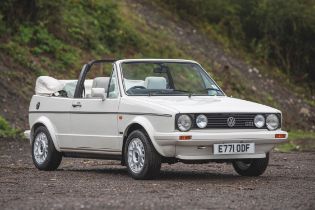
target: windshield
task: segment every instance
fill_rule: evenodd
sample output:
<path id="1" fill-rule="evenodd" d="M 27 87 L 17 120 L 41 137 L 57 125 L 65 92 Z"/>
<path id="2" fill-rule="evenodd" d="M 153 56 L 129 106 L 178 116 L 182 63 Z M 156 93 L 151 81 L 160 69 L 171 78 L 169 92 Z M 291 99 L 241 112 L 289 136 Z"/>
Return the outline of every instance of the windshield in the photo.
<path id="1" fill-rule="evenodd" d="M 172 62 L 126 62 L 122 64 L 122 68 L 124 87 L 127 95 L 195 95 L 218 96 L 223 96 L 224 94 L 211 78 L 209 77 L 199 65 L 194 63 Z"/>

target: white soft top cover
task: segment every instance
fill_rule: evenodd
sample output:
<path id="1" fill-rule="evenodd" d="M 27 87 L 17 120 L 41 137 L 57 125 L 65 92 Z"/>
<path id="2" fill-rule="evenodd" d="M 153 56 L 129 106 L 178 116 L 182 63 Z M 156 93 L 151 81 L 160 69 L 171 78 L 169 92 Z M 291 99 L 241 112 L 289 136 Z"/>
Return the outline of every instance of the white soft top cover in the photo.
<path id="1" fill-rule="evenodd" d="M 52 95 L 52 94 L 57 92 L 63 90 L 65 84 L 62 82 L 52 77 L 46 76 L 41 76 L 37 78 L 36 83 L 35 89 L 36 95 Z"/>

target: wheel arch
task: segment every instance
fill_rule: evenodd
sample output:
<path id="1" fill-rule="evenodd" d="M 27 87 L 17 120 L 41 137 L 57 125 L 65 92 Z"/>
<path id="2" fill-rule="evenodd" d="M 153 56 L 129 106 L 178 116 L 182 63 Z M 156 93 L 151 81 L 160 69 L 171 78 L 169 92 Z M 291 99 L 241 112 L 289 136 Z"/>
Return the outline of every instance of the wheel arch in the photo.
<path id="1" fill-rule="evenodd" d="M 47 129 L 52 139 L 54 145 L 56 149 L 56 150 L 60 152 L 60 148 L 58 143 L 55 129 L 53 125 L 50 120 L 46 117 L 44 117 L 42 116 L 36 120 L 32 126 L 30 136 L 30 143 L 32 144 L 33 139 L 35 131 L 38 127 L 43 126 Z"/>
<path id="2" fill-rule="evenodd" d="M 163 152 L 155 141 L 152 134 L 153 134 L 153 128 L 151 124 L 146 122 L 147 120 L 142 121 L 140 120 L 136 120 L 138 121 L 134 121 L 127 126 L 125 130 L 123 135 L 122 152 L 122 158 L 121 162 L 123 166 L 125 163 L 125 159 L 124 155 L 125 145 L 127 139 L 130 134 L 131 133 L 136 130 L 141 130 L 145 132 L 149 138 L 149 140 L 157 152 L 162 156 L 164 156 L 164 154 Z"/>

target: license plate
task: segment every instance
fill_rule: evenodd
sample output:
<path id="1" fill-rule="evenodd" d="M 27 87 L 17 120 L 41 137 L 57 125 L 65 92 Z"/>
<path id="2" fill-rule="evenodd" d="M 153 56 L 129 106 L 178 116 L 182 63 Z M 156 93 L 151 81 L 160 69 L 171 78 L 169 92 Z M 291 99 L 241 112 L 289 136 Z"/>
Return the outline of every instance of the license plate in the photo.
<path id="1" fill-rule="evenodd" d="M 214 154 L 245 154 L 254 153 L 255 151 L 255 144 L 253 143 L 230 143 L 226 144 L 214 144 Z"/>

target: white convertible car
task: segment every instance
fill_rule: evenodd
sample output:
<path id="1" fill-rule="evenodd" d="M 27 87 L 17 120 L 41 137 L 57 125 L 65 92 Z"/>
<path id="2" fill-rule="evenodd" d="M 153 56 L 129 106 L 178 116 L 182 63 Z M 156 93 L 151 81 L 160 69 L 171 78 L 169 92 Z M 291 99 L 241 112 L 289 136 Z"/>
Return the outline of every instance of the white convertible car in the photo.
<path id="1" fill-rule="evenodd" d="M 238 174 L 245 176 L 259 176 L 265 171 L 269 160 L 269 153 L 276 144 L 283 142 L 287 139 L 288 133 L 281 130 L 282 115 L 279 110 L 263 105 L 226 96 L 220 88 L 201 66 L 197 62 L 189 60 L 167 59 L 126 59 L 124 60 L 96 60 L 84 65 L 78 80 L 59 80 L 49 77 L 38 77 L 36 84 L 36 94 L 32 97 L 29 109 L 29 118 L 30 130 L 24 133 L 29 137 L 32 148 L 32 155 L 35 166 L 41 170 L 54 170 L 58 168 L 63 157 L 99 158 L 120 160 L 122 165 L 126 165 L 131 176 L 136 179 L 150 179 L 159 174 L 161 163 L 170 163 L 182 162 L 187 163 L 230 162 Z M 109 78 L 101 74 L 97 76 L 98 71 L 93 72 L 91 66 L 105 63 L 112 64 L 112 72 Z"/>

